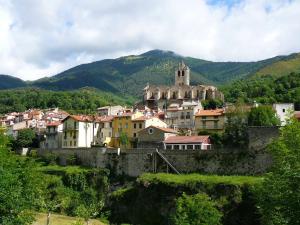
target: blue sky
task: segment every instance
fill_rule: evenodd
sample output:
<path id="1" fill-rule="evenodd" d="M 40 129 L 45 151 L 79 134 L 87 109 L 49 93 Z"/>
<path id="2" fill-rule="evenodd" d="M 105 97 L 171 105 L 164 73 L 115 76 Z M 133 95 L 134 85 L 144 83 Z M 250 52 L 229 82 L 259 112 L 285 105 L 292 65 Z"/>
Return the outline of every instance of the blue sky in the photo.
<path id="1" fill-rule="evenodd" d="M 22 0 L 22 4 L 17 0 L 0 0 L 0 62 L 0 74 L 10 74 L 26 80 L 32 80 L 47 76 L 51 76 L 76 65 L 108 58 L 113 58 L 131 54 L 139 54 L 152 49 L 170 50 L 182 55 L 217 61 L 251 61 L 264 59 L 279 55 L 284 55 L 300 51 L 300 25 L 299 21 L 300 9 L 300 0 L 177 0 L 109 0 Z"/>

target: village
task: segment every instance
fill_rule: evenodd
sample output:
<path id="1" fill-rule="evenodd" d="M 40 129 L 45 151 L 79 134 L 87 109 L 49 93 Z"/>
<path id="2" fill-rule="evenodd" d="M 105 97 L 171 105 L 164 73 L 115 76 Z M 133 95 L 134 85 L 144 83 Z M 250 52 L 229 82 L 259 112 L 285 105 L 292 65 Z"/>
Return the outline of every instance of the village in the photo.
<path id="1" fill-rule="evenodd" d="M 211 134 L 224 132 L 225 126 L 227 119 L 227 115 L 231 113 L 234 106 L 228 103 L 224 103 L 224 96 L 216 87 L 212 86 L 199 85 L 195 86 L 190 85 L 190 69 L 182 61 L 175 72 L 175 84 L 172 86 L 151 86 L 147 85 L 144 89 L 143 99 L 132 107 L 127 107 L 118 105 L 114 105 L 99 107 L 96 114 L 92 115 L 71 115 L 64 111 L 57 108 L 49 109 L 30 109 L 24 112 L 12 112 L 0 117 L 0 125 L 6 129 L 6 134 L 11 136 L 16 139 L 20 130 L 29 128 L 34 130 L 39 139 L 39 148 L 50 150 L 102 147 L 111 148 L 138 149 L 143 149 L 152 148 L 174 150 L 209 150 L 214 148 L 214 144 L 210 137 Z M 299 112 L 295 111 L 293 103 L 280 103 L 271 105 L 280 121 L 280 126 L 284 126 L 288 118 L 292 116 L 299 118 Z M 207 109 L 202 104 L 203 101 L 217 101 L 222 102 L 222 106 L 217 106 Z M 259 105 L 255 102 L 251 105 L 244 106 L 245 111 L 249 111 Z"/>

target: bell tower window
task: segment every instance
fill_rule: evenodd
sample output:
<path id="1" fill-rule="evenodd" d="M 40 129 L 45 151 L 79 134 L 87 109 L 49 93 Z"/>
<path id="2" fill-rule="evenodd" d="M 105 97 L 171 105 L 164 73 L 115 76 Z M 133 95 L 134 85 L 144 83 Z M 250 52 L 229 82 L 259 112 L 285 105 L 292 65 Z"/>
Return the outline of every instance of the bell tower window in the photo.
<path id="1" fill-rule="evenodd" d="M 182 75 L 183 77 L 185 73 L 184 72 L 186 71 L 182 71 Z"/>
<path id="2" fill-rule="evenodd" d="M 178 77 L 180 77 L 180 71 L 178 71 Z"/>

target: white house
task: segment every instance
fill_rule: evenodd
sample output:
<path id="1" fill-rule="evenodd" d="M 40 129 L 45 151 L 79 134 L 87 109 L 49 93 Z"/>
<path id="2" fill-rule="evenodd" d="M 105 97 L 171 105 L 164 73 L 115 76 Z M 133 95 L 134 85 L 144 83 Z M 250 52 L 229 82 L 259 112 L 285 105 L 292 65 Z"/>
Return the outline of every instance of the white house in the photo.
<path id="1" fill-rule="evenodd" d="M 90 148 L 94 143 L 95 138 L 96 140 L 97 131 L 99 126 L 99 122 L 93 116 L 79 115 L 70 115 L 64 119 L 63 122 L 63 129 L 62 148 Z"/>
<path id="2" fill-rule="evenodd" d="M 163 142 L 164 144 L 164 148 L 170 150 L 206 150 L 211 149 L 211 145 L 210 138 L 209 136 L 170 136 L 166 138 L 167 139 Z"/>
<path id="3" fill-rule="evenodd" d="M 276 113 L 280 120 L 282 126 L 286 125 L 287 120 L 293 115 L 294 109 L 294 104 L 292 103 L 275 103 L 277 104 L 273 104 L 273 108 L 276 112 Z"/>

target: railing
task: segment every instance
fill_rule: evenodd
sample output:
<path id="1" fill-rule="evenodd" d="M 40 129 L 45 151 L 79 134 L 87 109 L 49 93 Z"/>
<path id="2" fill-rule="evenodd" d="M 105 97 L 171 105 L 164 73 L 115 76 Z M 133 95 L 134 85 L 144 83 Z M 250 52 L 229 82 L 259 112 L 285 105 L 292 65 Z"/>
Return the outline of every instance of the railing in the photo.
<path id="1" fill-rule="evenodd" d="M 171 167 L 174 171 L 175 172 L 179 175 L 180 175 L 180 173 L 168 160 L 163 154 L 158 151 L 158 149 L 156 149 L 156 152 L 161 158 L 162 159 L 167 163 L 167 165 Z"/>

